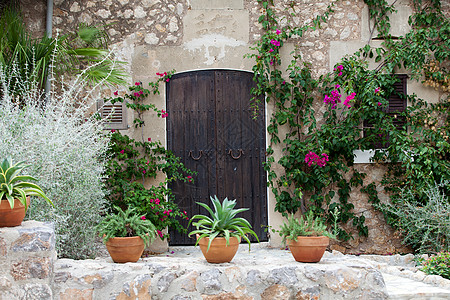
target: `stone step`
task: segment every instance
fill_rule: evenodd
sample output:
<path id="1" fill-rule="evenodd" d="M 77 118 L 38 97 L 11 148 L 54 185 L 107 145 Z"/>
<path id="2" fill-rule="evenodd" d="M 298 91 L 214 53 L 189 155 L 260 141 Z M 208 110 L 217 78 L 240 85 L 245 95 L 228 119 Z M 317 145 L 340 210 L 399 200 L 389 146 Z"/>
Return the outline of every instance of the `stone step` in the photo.
<path id="1" fill-rule="evenodd" d="M 430 300 L 450 300 L 450 290 L 438 287 L 422 282 L 399 276 L 389 274 L 385 273 L 382 273 L 386 286 L 387 291 L 390 299 L 395 300 L 407 300 L 411 299 Z"/>

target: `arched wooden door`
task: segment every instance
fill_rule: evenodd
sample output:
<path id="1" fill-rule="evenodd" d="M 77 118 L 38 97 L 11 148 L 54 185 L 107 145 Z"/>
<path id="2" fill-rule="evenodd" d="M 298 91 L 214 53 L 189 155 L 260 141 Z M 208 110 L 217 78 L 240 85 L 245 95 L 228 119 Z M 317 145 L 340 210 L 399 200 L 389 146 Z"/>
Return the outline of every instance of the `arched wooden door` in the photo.
<path id="1" fill-rule="evenodd" d="M 237 199 L 237 208 L 243 207 L 250 208 L 247 212 L 239 214 L 250 222 L 261 241 L 267 241 L 267 236 L 261 225 L 267 225 L 267 191 L 266 174 L 263 168 L 265 157 L 265 133 L 264 100 L 262 100 L 258 118 L 253 118 L 250 105 L 251 89 L 255 86 L 252 73 L 242 71 L 224 70 L 204 70 L 175 74 L 167 85 L 167 130 L 168 148 L 176 154 L 188 168 L 197 172 L 193 183 L 174 183 L 170 185 L 181 209 L 186 210 L 189 217 L 199 213 L 206 214 L 205 210 L 194 202 L 201 202 L 211 204 L 209 197 L 217 195 L 219 199 Z M 171 245 L 192 245 L 196 241 L 192 238 L 188 238 L 186 234 L 171 232 Z M 187 226 L 187 221 L 183 219 L 182 224 Z"/>

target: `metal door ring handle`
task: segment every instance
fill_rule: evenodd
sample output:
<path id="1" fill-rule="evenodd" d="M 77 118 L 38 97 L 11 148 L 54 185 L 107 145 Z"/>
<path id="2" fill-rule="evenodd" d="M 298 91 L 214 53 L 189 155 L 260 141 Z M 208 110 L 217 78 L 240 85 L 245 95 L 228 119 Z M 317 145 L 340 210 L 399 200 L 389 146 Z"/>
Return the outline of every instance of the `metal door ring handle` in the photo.
<path id="1" fill-rule="evenodd" d="M 235 157 L 232 152 L 232 149 L 230 149 L 228 153 L 228 155 L 229 153 L 231 157 L 236 160 L 240 158 L 242 155 L 243 153 L 244 155 L 244 151 L 241 149 L 237 150 L 239 151 L 239 155 Z"/>
<path id="2" fill-rule="evenodd" d="M 201 149 L 199 152 L 199 156 L 197 157 L 193 157 L 192 152 L 192 150 L 189 151 L 189 156 L 194 160 L 198 161 L 202 156 L 203 155 L 203 151 Z"/>

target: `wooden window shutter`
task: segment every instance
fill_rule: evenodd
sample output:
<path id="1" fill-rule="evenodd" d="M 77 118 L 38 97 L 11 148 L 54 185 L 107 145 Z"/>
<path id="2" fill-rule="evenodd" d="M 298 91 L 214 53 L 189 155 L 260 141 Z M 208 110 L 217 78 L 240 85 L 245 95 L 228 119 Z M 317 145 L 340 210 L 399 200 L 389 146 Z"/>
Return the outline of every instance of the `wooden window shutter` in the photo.
<path id="1" fill-rule="evenodd" d="M 128 129 L 126 113 L 126 103 L 117 102 L 113 104 L 110 102 L 103 103 L 105 102 L 102 100 L 97 101 L 97 107 L 101 118 L 105 120 L 104 129 L 112 129 L 121 130 Z"/>
<path id="2" fill-rule="evenodd" d="M 400 114 L 402 112 L 406 109 L 407 105 L 407 101 L 405 96 L 407 93 L 407 80 L 408 76 L 405 74 L 395 74 L 398 80 L 393 86 L 393 91 L 388 99 L 388 107 L 382 110 L 393 118 L 393 123 L 397 129 L 401 129 L 404 125 L 406 121 Z M 363 132 L 365 138 L 369 135 L 369 130 L 373 129 L 373 124 L 365 119 L 363 125 Z M 381 141 L 375 142 L 372 147 L 375 149 L 385 148 L 389 145 Z"/>
<path id="3" fill-rule="evenodd" d="M 388 114 L 393 117 L 393 123 L 398 129 L 402 128 L 405 123 L 405 119 L 397 115 L 402 112 L 406 109 L 407 103 L 405 96 L 407 93 L 407 75 L 403 74 L 397 74 L 396 76 L 399 80 L 394 85 L 394 92 L 390 96 L 388 100 L 389 104 L 387 111 Z"/>

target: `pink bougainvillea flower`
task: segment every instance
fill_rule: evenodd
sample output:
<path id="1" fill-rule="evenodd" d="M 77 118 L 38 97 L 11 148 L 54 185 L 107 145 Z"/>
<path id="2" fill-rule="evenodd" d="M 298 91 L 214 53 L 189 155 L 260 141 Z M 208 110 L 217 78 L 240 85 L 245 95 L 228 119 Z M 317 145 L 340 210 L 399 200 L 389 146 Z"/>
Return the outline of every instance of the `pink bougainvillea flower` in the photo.
<path id="1" fill-rule="evenodd" d="M 151 138 L 148 138 L 148 141 L 151 142 Z"/>
<path id="2" fill-rule="evenodd" d="M 342 76 L 343 73 L 341 72 L 339 72 L 338 76 Z"/>
<path id="3" fill-rule="evenodd" d="M 116 96 L 118 96 L 118 91 L 115 91 L 114 94 Z"/>
<path id="4" fill-rule="evenodd" d="M 139 93 L 141 95 L 143 95 L 143 90 L 140 90 Z"/>
<path id="5" fill-rule="evenodd" d="M 280 46 L 281 44 L 279 41 L 272 39 L 270 43 L 275 46 Z"/>
<path id="6" fill-rule="evenodd" d="M 112 129 L 111 132 L 113 133 L 117 130 L 114 129 Z"/>
<path id="7" fill-rule="evenodd" d="M 123 154 L 124 152 L 124 150 L 121 150 L 120 153 Z"/>
<path id="8" fill-rule="evenodd" d="M 270 53 L 275 51 L 273 49 L 272 47 L 269 51 Z"/>
<path id="9" fill-rule="evenodd" d="M 135 82 L 135 86 L 139 86 L 140 84 L 140 82 Z"/>
<path id="10" fill-rule="evenodd" d="M 374 92 L 377 93 L 381 90 L 379 86 L 378 88 L 376 88 Z"/>
<path id="11" fill-rule="evenodd" d="M 276 31 L 277 36 L 278 35 L 282 32 L 278 29 Z"/>
<path id="12" fill-rule="evenodd" d="M 147 173 L 146 172 L 146 170 L 142 170 L 143 174 Z"/>
<path id="13" fill-rule="evenodd" d="M 378 102 L 377 105 L 380 106 L 383 104 L 380 102 Z"/>
<path id="14" fill-rule="evenodd" d="M 139 217 L 142 219 L 140 220 L 146 220 L 146 217 L 144 216 Z"/>
<path id="15" fill-rule="evenodd" d="M 169 82 L 171 80 L 168 78 L 167 77 L 166 82 Z"/>
<path id="16" fill-rule="evenodd" d="M 310 168 L 312 165 L 316 165 L 320 167 L 324 167 L 329 160 L 329 156 L 325 153 L 322 154 L 320 158 L 315 152 L 310 151 L 305 157 L 305 163 L 307 163 Z"/>
<path id="17" fill-rule="evenodd" d="M 356 95 L 356 93 L 351 93 L 350 95 L 345 98 L 347 99 L 345 99 L 343 104 L 349 108 L 352 106 L 348 103 L 352 100 L 353 100 Z"/>
<path id="18" fill-rule="evenodd" d="M 163 234 L 162 231 L 158 230 L 157 229 L 157 234 L 161 237 L 159 238 L 163 238 Z"/>
<path id="19" fill-rule="evenodd" d="M 140 93 L 136 92 L 135 92 L 132 94 L 136 97 L 139 97 L 140 95 Z"/>
<path id="20" fill-rule="evenodd" d="M 285 85 L 286 83 L 287 82 L 283 81 L 282 84 Z"/>

